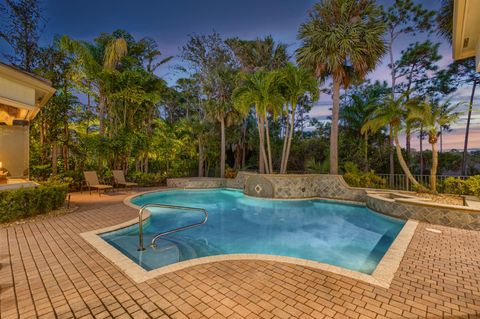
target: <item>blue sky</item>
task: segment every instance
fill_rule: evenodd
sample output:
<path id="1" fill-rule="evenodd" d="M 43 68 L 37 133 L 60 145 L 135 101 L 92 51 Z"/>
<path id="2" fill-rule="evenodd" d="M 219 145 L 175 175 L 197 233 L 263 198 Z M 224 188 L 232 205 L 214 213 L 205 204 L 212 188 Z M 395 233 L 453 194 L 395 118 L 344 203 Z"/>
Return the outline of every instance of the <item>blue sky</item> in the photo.
<path id="1" fill-rule="evenodd" d="M 43 4 L 47 25 L 41 40 L 45 44 L 50 42 L 54 34 L 66 34 L 76 39 L 91 40 L 103 32 L 110 32 L 117 29 L 125 29 L 138 39 L 148 36 L 154 38 L 165 56 L 176 56 L 190 33 L 209 33 L 215 30 L 225 37 L 237 37 L 251 39 L 270 34 L 278 41 L 288 44 L 292 55 L 299 42 L 296 38 L 299 25 L 306 20 L 308 10 L 316 1 L 306 0 L 183 0 L 168 1 L 140 0 L 136 1 L 120 0 L 84 0 L 80 1 L 60 0 L 44 0 Z M 461 139 L 466 120 L 462 118 L 455 126 L 454 131 L 444 138 L 447 148 L 462 148 Z M 328 115 L 331 102 L 329 96 L 323 95 L 312 111 L 310 116 L 324 119 Z M 179 75 L 173 66 L 181 61 L 177 58 L 167 65 L 161 68 L 158 73 L 172 84 Z M 474 127 L 470 147 L 480 149 L 480 112 L 474 112 Z M 441 49 L 442 59 L 439 65 L 444 66 L 451 62 L 451 47 L 433 34 L 430 39 L 435 42 L 442 42 Z M 369 79 L 390 80 L 386 59 L 368 76 Z M 398 59 L 401 50 L 407 47 L 410 42 L 425 40 L 426 36 L 418 36 L 414 39 L 410 37 L 401 38 L 395 45 L 395 55 Z M 433 10 L 438 8 L 440 1 L 426 0 L 421 2 L 424 6 Z M 459 89 L 458 98 L 467 102 L 470 88 Z M 381 0 L 380 4 L 388 6 L 393 0 Z M 0 50 L 5 50 L 6 46 L 0 42 Z"/>

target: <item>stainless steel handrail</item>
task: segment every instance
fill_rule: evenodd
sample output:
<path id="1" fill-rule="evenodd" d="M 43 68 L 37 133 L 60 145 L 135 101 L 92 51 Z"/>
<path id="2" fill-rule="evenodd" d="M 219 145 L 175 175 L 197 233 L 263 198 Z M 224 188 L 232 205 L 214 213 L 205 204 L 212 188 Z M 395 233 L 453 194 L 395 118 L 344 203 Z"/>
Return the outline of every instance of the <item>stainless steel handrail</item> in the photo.
<path id="1" fill-rule="evenodd" d="M 138 251 L 142 251 L 145 250 L 143 240 L 143 213 L 146 209 L 150 207 L 154 207 L 185 210 L 192 211 L 200 211 L 204 213 L 204 218 L 201 222 L 173 229 L 157 234 L 152 240 L 150 246 L 156 247 L 156 242 L 158 238 L 165 236 L 169 234 L 200 226 L 206 223 L 208 219 L 208 213 L 206 209 L 200 208 L 196 208 L 183 206 L 179 206 L 159 204 L 147 204 L 142 206 L 139 212 L 139 246 Z"/>

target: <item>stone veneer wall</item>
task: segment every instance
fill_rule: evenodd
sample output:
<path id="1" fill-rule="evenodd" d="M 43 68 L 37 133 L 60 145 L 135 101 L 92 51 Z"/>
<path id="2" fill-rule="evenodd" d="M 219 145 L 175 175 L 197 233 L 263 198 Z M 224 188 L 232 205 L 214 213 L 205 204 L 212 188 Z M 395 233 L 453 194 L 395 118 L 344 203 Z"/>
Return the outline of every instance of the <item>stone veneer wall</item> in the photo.
<path id="1" fill-rule="evenodd" d="M 368 194 L 366 203 L 368 208 L 381 213 L 406 220 L 412 219 L 432 224 L 437 224 L 454 227 L 473 230 L 480 230 L 480 211 L 476 209 L 455 207 L 451 205 L 435 205 L 426 203 L 422 203 L 418 201 L 413 202 L 411 199 L 391 198 L 384 198 L 381 193 Z"/>
<path id="2" fill-rule="evenodd" d="M 353 188 L 347 185 L 342 176 L 338 175 L 316 174 L 286 174 L 264 175 L 245 173 L 245 194 L 250 196 L 275 198 L 284 199 L 297 199 L 318 197 L 345 200 L 364 202 L 366 201 L 366 193 L 365 189 L 357 188 Z"/>
<path id="3" fill-rule="evenodd" d="M 366 191 L 363 189 L 349 187 L 344 181 L 342 176 L 336 175 L 317 174 L 299 175 L 290 174 L 286 175 L 271 175 L 239 172 L 235 179 L 207 178 L 176 178 L 167 180 L 167 186 L 173 188 L 220 188 L 225 187 L 230 188 L 243 189 L 246 195 L 257 197 L 285 199 L 313 198 L 317 197 L 366 202 Z"/>
<path id="4" fill-rule="evenodd" d="M 186 188 L 190 189 L 211 188 L 223 188 L 227 187 L 227 179 L 223 178 L 204 178 L 194 177 L 192 178 L 177 178 L 167 179 L 167 187 L 172 188 Z"/>

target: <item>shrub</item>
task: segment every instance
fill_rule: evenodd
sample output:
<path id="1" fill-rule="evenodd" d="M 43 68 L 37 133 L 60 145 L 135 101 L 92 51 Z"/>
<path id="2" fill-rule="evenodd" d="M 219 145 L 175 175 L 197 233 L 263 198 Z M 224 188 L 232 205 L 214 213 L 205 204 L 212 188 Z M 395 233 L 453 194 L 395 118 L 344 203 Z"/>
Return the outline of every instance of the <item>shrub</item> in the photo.
<path id="1" fill-rule="evenodd" d="M 65 200 L 68 190 L 67 184 L 50 181 L 34 188 L 24 188 L 12 190 L 7 190 L 0 192 L 0 222 L 5 222 L 12 221 L 37 215 L 47 213 L 62 206 Z"/>
<path id="2" fill-rule="evenodd" d="M 237 171 L 232 168 L 228 167 L 227 167 L 225 171 L 225 177 L 228 178 L 232 179 L 236 178 L 237 174 Z"/>
<path id="3" fill-rule="evenodd" d="M 478 197 L 480 197 L 480 175 L 476 175 L 474 176 L 470 176 L 465 182 L 468 194 L 470 195 L 474 195 Z"/>
<path id="4" fill-rule="evenodd" d="M 139 186 L 145 187 L 158 186 L 165 185 L 166 183 L 166 176 L 160 173 L 150 173 L 134 172 L 130 177 L 134 182 L 138 183 Z"/>
<path id="5" fill-rule="evenodd" d="M 445 193 L 461 195 L 472 195 L 480 197 L 480 175 L 471 176 L 464 180 L 454 177 L 449 177 L 444 180 L 442 184 L 442 191 Z"/>
<path id="6" fill-rule="evenodd" d="M 355 164 L 351 162 L 345 162 L 344 168 L 346 172 L 343 176 L 348 185 L 355 187 L 372 188 L 386 188 L 387 184 L 386 180 L 376 175 L 375 175 L 374 171 L 365 172 L 361 172 Z"/>
<path id="7" fill-rule="evenodd" d="M 465 180 L 453 177 L 448 177 L 443 181 L 442 186 L 442 190 L 444 193 L 462 195 L 467 194 L 467 186 Z"/>

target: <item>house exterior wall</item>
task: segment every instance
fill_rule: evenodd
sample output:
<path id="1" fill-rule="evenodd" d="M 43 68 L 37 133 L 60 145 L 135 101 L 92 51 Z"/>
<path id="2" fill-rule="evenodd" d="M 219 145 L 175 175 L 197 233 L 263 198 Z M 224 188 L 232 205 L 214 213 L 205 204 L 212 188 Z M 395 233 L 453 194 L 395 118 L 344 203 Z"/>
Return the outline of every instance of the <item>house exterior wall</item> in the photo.
<path id="1" fill-rule="evenodd" d="M 28 178 L 29 158 L 29 126 L 1 126 L 0 128 L 0 162 L 2 163 L 2 167 L 8 170 L 11 178 Z"/>

